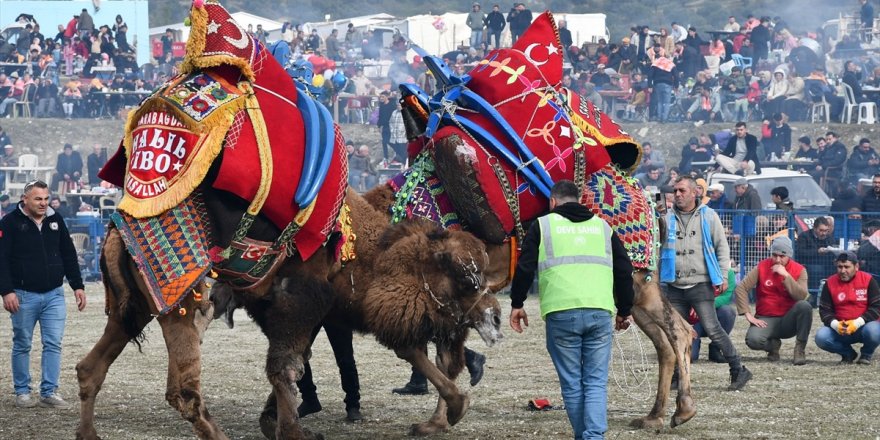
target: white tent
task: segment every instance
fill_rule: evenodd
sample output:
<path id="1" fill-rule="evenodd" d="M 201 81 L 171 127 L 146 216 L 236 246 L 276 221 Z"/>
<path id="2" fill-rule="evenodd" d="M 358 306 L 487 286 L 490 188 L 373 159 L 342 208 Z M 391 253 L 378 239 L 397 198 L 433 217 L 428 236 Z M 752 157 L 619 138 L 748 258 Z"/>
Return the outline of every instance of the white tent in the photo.
<path id="1" fill-rule="evenodd" d="M 394 16 L 384 13 L 375 14 L 321 22 L 307 22 L 302 25 L 303 30 L 309 35 L 312 29 L 317 29 L 319 36 L 323 39 L 330 35 L 332 29 L 338 29 L 339 33 L 339 38 L 342 39 L 346 33 L 349 23 L 353 24 L 356 29 L 363 31 L 371 27 L 382 25 L 394 20 Z"/>
<path id="2" fill-rule="evenodd" d="M 263 29 L 269 33 L 269 40 L 275 40 L 280 39 L 280 31 L 283 23 L 245 12 L 236 12 L 229 15 L 243 28 L 247 30 L 249 24 L 256 30 L 257 25 L 262 25 Z M 181 22 L 164 26 L 150 28 L 149 32 L 151 39 L 159 39 L 165 33 L 166 29 L 172 29 L 178 41 L 186 41 L 189 36 L 190 28 Z"/>
<path id="3" fill-rule="evenodd" d="M 584 43 L 597 43 L 600 38 L 605 38 L 608 42 L 610 38 L 606 23 L 606 14 L 595 13 L 597 14 L 565 14 L 553 15 L 558 20 L 565 20 L 567 24 L 566 26 L 570 31 L 572 35 L 573 44 L 580 46 Z"/>

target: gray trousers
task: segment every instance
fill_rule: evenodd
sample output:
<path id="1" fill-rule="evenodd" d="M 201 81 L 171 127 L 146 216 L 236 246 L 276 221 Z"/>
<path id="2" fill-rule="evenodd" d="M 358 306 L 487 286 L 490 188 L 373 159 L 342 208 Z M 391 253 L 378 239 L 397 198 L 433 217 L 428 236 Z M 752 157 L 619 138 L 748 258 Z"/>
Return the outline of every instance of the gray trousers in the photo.
<path id="1" fill-rule="evenodd" d="M 813 315 L 811 306 L 806 300 L 802 300 L 795 303 L 792 307 L 784 316 L 779 317 L 755 316 L 767 323 L 767 327 L 761 328 L 753 325 L 749 327 L 746 336 L 746 343 L 748 347 L 754 350 L 760 350 L 767 351 L 766 347 L 768 340 L 777 339 L 785 339 L 796 337 L 797 341 L 804 342 L 808 341 L 811 328 Z"/>
<path id="2" fill-rule="evenodd" d="M 714 305 L 714 288 L 709 282 L 698 284 L 690 288 L 682 289 L 669 285 L 667 287 L 667 298 L 671 304 L 681 316 L 687 317 L 691 307 L 695 310 L 706 333 L 713 343 L 718 345 L 732 373 L 740 371 L 741 367 L 741 360 L 728 334 L 724 331 L 719 322 Z"/>

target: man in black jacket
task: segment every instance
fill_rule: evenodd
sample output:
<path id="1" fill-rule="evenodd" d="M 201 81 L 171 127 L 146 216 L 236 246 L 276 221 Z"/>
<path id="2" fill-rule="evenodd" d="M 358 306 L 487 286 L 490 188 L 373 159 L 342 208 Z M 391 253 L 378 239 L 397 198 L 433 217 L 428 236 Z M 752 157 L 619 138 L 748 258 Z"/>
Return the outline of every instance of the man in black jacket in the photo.
<path id="1" fill-rule="evenodd" d="M 818 182 L 827 173 L 829 177 L 841 178 L 843 173 L 843 166 L 847 159 L 847 154 L 846 147 L 840 142 L 836 133 L 830 131 L 825 134 L 826 146 L 824 149 L 820 149 L 817 154 L 817 164 L 815 168 L 808 173 Z"/>
<path id="2" fill-rule="evenodd" d="M 812 229 L 799 235 L 795 247 L 795 253 L 798 257 L 798 261 L 806 267 L 809 274 L 808 287 L 811 292 L 816 292 L 819 286 L 819 281 L 824 279 L 834 271 L 833 262 L 835 255 L 829 248 L 833 248 L 831 224 L 827 218 L 820 216 L 813 220 Z M 817 306 L 817 295 L 813 293 L 809 300 L 813 308 Z"/>
<path id="3" fill-rule="evenodd" d="M 39 405 L 48 408 L 64 408 L 69 405 L 56 393 L 59 386 L 61 363 L 61 346 L 66 317 L 66 308 L 62 284 L 65 276 L 74 292 L 78 308 L 81 312 L 86 305 L 86 296 L 74 246 L 63 219 L 48 206 L 49 194 L 48 185 L 40 180 L 25 185 L 23 198 L 17 209 L 0 219 L 0 286 L 4 307 L 11 315 L 13 334 L 12 367 L 16 406 L 22 408 L 32 407 L 38 404 L 31 396 L 30 353 L 35 325 L 40 322 L 42 342 L 42 376 Z"/>
<path id="4" fill-rule="evenodd" d="M 874 174 L 872 178 L 872 190 L 863 196 L 860 205 L 860 209 L 864 218 L 871 218 L 876 219 L 880 218 L 880 174 Z"/>
<path id="5" fill-rule="evenodd" d="M 761 174 L 761 166 L 757 151 L 758 140 L 755 136 L 747 132 L 747 127 L 745 122 L 738 122 L 735 126 L 735 135 L 729 139 L 725 149 L 722 153 L 716 155 L 715 160 L 717 164 L 731 174 L 740 174 L 747 175 L 752 173 Z"/>
<path id="6" fill-rule="evenodd" d="M 82 175 L 83 162 L 79 153 L 73 150 L 73 146 L 69 143 L 65 143 L 63 148 L 63 152 L 58 155 L 56 163 L 56 172 L 53 176 L 51 188 L 57 190 L 59 183 L 64 182 L 69 186 L 79 181 Z"/>
<path id="7" fill-rule="evenodd" d="M 487 42 L 491 43 L 494 36 L 494 48 L 500 48 L 500 36 L 506 25 L 506 21 L 502 13 L 500 13 L 500 8 L 498 4 L 492 6 L 492 10 L 486 17 L 484 21 L 488 34 Z"/>
<path id="8" fill-rule="evenodd" d="M 517 3 L 510 11 L 507 17 L 507 21 L 510 25 L 511 36 L 513 44 L 522 35 L 532 22 L 532 11 L 526 8 L 524 3 Z"/>

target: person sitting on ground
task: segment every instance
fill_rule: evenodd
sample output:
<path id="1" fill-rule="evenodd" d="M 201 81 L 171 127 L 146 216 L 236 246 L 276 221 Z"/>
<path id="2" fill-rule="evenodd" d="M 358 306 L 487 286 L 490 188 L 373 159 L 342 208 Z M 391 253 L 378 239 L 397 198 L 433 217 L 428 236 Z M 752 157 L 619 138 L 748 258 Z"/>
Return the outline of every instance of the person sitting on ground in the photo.
<path id="1" fill-rule="evenodd" d="M 735 324 L 736 312 L 731 303 L 736 284 L 735 262 L 731 261 L 731 268 L 728 269 L 728 282 L 727 289 L 716 296 L 714 302 L 719 324 L 726 333 L 730 335 Z M 691 324 L 696 335 L 692 343 L 691 363 L 698 362 L 701 346 L 701 338 L 709 337 L 695 312 L 692 308 L 690 314 L 687 319 Z M 725 363 L 727 362 L 720 350 L 719 344 L 710 341 L 708 354 L 708 358 L 711 362 L 718 363 Z"/>
<path id="2" fill-rule="evenodd" d="M 793 357 L 793 365 L 802 365 L 806 364 L 805 351 L 812 323 L 812 308 L 807 301 L 808 272 L 803 266 L 792 259 L 793 251 L 791 239 L 785 236 L 774 239 L 770 247 L 771 257 L 762 261 L 745 276 L 735 289 L 738 314 L 744 315 L 750 325 L 746 335 L 746 344 L 750 349 L 766 351 L 768 360 L 772 362 L 778 361 L 782 339 L 796 338 Z M 756 308 L 753 316 L 749 303 L 749 292 L 755 288 Z"/>
<path id="3" fill-rule="evenodd" d="M 762 210 L 762 206 L 760 196 L 755 188 L 749 184 L 746 178 L 740 178 L 734 182 L 734 188 L 737 195 L 733 204 L 733 208 L 737 210 L 754 211 Z"/>
<path id="4" fill-rule="evenodd" d="M 760 162 L 757 151 L 758 141 L 754 135 L 748 133 L 746 122 L 738 122 L 735 126 L 735 135 L 728 140 L 725 150 L 715 156 L 715 160 L 718 166 L 733 174 L 738 173 L 745 175 L 753 173 L 760 174 L 761 170 Z"/>
<path id="5" fill-rule="evenodd" d="M 859 270 L 859 261 L 857 255 L 851 251 L 845 251 L 835 258 L 837 273 L 828 277 L 826 285 L 822 288 L 819 314 L 824 326 L 818 329 L 815 336 L 815 343 L 820 349 L 841 355 L 841 364 L 851 364 L 858 358 L 857 364 L 870 365 L 875 350 L 880 342 L 880 285 L 867 273 Z M 862 343 L 860 357 L 852 345 L 857 343 Z"/>
<path id="6" fill-rule="evenodd" d="M 783 186 L 774 187 L 771 191 L 771 198 L 777 210 L 789 212 L 794 210 L 793 202 L 789 200 L 789 192 L 787 188 Z"/>

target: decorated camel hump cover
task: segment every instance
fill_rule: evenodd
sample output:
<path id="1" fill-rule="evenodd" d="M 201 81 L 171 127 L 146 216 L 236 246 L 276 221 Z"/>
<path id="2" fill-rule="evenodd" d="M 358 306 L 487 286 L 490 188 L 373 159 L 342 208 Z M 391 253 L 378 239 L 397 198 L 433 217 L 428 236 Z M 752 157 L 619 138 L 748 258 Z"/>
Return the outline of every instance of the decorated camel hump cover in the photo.
<path id="1" fill-rule="evenodd" d="M 276 244 L 307 259 L 324 244 L 337 219 L 347 182 L 347 165 L 341 133 L 326 108 L 297 88 L 282 67 L 260 43 L 249 36 L 217 1 L 195 0 L 191 10 L 192 29 L 187 53 L 179 75 L 160 87 L 129 115 L 121 148 L 102 171 L 103 178 L 125 189 L 118 209 L 125 215 L 119 217 L 133 231 L 139 230 L 137 222 L 156 224 L 154 219 L 179 207 L 203 184 L 234 194 L 250 204 L 234 241 L 242 241 L 250 223 L 246 220 L 261 214 L 283 232 L 284 242 Z M 196 255 L 208 250 L 212 261 L 222 267 L 225 258 L 249 257 L 261 260 L 264 254 L 277 254 L 279 249 L 264 249 L 259 252 L 237 252 L 233 245 L 221 250 L 209 238 L 186 240 Z M 174 293 L 153 291 L 161 311 L 177 302 L 188 290 L 187 283 L 168 283 Z M 140 248 L 148 261 L 151 253 L 166 252 L 168 248 L 135 246 L 131 233 L 126 246 Z M 170 267 L 141 268 L 143 272 L 181 272 L 172 259 L 163 259 Z M 151 227 L 146 235 L 164 236 L 172 233 L 171 229 Z M 203 182 L 212 167 L 217 169 L 212 182 Z M 197 210 L 187 209 L 195 218 L 206 214 Z M 183 218 L 179 213 L 172 213 L 171 218 Z"/>
<path id="2" fill-rule="evenodd" d="M 591 179 L 597 173 L 617 174 L 617 186 L 601 187 L 602 203 L 614 205 L 630 199 L 645 199 L 644 203 L 623 203 L 626 208 L 642 209 L 649 204 L 635 180 L 627 178 L 626 173 L 640 162 L 641 146 L 607 115 L 589 101 L 561 86 L 563 57 L 557 30 L 552 15 L 545 11 L 511 48 L 494 50 L 465 76 L 456 76 L 437 57 L 425 56 L 425 61 L 437 79 L 440 92 L 431 98 L 410 86 L 403 86 L 404 101 L 409 104 L 418 103 L 428 115 L 425 130 L 436 164 L 436 173 L 444 184 L 461 220 L 487 241 L 498 242 L 513 234 L 522 234 L 522 224 L 546 212 L 549 191 L 555 181 L 562 179 L 574 180 L 587 194 L 596 192 Z M 634 218 L 645 218 L 643 225 L 629 218 L 625 222 L 613 217 L 605 218 L 632 244 L 631 253 L 648 247 L 653 240 L 653 216 L 634 213 Z M 591 198 L 584 198 L 589 207 L 604 217 L 612 210 L 589 205 Z"/>

